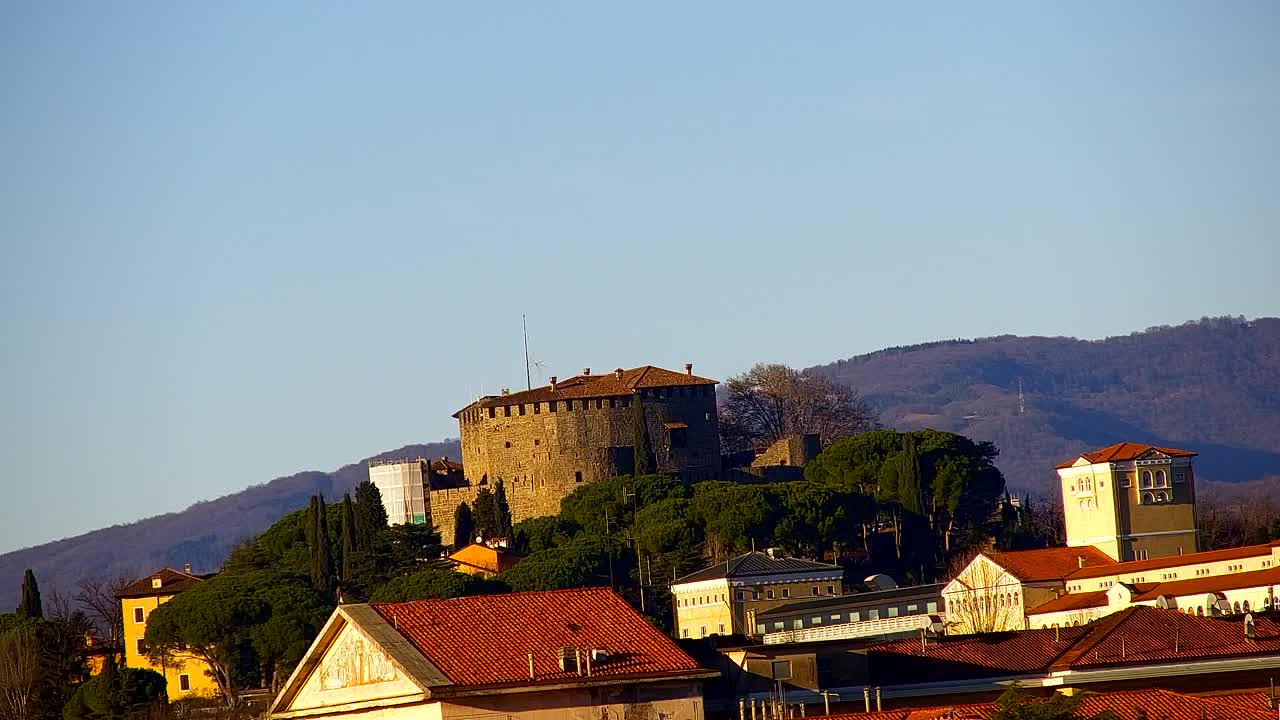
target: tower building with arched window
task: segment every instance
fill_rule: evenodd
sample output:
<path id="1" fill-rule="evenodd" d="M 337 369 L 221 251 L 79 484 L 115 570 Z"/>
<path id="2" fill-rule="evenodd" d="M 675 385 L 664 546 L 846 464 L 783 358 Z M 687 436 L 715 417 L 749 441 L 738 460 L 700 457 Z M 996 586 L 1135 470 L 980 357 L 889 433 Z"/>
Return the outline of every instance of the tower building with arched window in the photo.
<path id="1" fill-rule="evenodd" d="M 1196 452 L 1134 443 L 1120 443 L 1094 452 L 1086 453 L 1057 466 L 1063 500 L 1068 547 L 1094 546 L 1117 561 L 1145 560 L 1196 552 L 1195 495 L 1192 461 Z"/>

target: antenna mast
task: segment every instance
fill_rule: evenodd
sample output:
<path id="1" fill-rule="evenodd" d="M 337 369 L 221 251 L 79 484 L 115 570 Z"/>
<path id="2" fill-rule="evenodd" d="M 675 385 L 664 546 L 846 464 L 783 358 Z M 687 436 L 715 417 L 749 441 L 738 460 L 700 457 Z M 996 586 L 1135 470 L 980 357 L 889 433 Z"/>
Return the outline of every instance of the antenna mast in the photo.
<path id="1" fill-rule="evenodd" d="M 523 344 L 524 342 L 524 357 L 526 368 L 526 372 L 527 390 L 531 390 L 531 374 L 529 360 L 527 330 L 527 325 L 526 316 L 522 313 Z"/>
<path id="2" fill-rule="evenodd" d="M 1025 414 L 1025 397 L 1024 397 L 1022 380 L 1019 376 L 1018 382 L 1019 402 L 1019 414 Z"/>

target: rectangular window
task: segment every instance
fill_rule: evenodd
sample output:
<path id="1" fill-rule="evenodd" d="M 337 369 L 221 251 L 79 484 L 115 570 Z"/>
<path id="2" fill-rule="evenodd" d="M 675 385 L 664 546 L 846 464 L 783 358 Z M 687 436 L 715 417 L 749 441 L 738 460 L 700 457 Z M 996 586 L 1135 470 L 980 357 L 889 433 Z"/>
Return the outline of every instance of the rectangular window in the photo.
<path id="1" fill-rule="evenodd" d="M 602 399 L 597 399 L 596 404 L 596 408 L 599 409 L 603 409 L 604 405 L 603 406 L 604 400 Z"/>
<path id="2" fill-rule="evenodd" d="M 566 412 L 573 412 L 573 400 L 565 400 L 565 406 Z"/>
<path id="3" fill-rule="evenodd" d="M 938 603 L 935 601 L 931 601 L 927 603 L 927 611 L 929 614 L 933 614 L 937 613 L 938 607 Z"/>
<path id="4" fill-rule="evenodd" d="M 868 620 L 879 620 L 879 609 L 870 609 L 868 615 Z"/>
<path id="5" fill-rule="evenodd" d="M 918 604 L 909 604 L 906 609 L 907 613 L 914 613 L 918 612 L 919 608 Z"/>
<path id="6" fill-rule="evenodd" d="M 134 623 L 140 624 L 144 622 L 144 609 L 141 607 L 135 607 L 133 613 Z"/>
<path id="7" fill-rule="evenodd" d="M 803 619 L 792 619 L 792 626 L 793 630 L 798 630 L 803 629 Z"/>
<path id="8" fill-rule="evenodd" d="M 707 627 L 705 626 L 700 626 L 700 637 L 706 637 L 707 635 Z"/>
<path id="9" fill-rule="evenodd" d="M 670 447 L 679 449 L 687 447 L 687 428 L 674 428 L 669 431 Z"/>
<path id="10" fill-rule="evenodd" d="M 557 413 L 557 401 L 553 400 L 548 402 L 549 412 L 553 413 Z"/>
<path id="11" fill-rule="evenodd" d="M 834 595 L 835 593 L 835 586 L 833 585 L 828 585 L 827 588 L 827 595 Z"/>
<path id="12" fill-rule="evenodd" d="M 811 626 L 817 626 L 822 625 L 823 618 L 820 616 L 812 617 L 810 622 Z"/>
<path id="13" fill-rule="evenodd" d="M 840 622 L 842 619 L 842 614 L 833 614 L 828 618 L 834 622 Z"/>
<path id="14" fill-rule="evenodd" d="M 851 622 L 858 622 L 861 620 L 861 616 L 860 612 L 855 610 L 850 612 L 849 616 Z"/>
<path id="15" fill-rule="evenodd" d="M 762 623 L 757 623 L 756 630 L 757 634 L 761 635 L 765 634 L 767 630 L 766 625 Z"/>
<path id="16" fill-rule="evenodd" d="M 622 408 L 626 408 L 630 407 L 630 396 L 624 396 L 621 401 Z"/>
<path id="17" fill-rule="evenodd" d="M 767 599 L 774 599 L 774 593 L 773 589 L 769 589 L 766 591 L 766 595 Z"/>
<path id="18" fill-rule="evenodd" d="M 518 413 L 521 417 L 525 415 L 525 404 L 520 404 L 518 408 Z"/>
<path id="19" fill-rule="evenodd" d="M 718 631 L 720 635 L 724 635 L 725 633 L 725 625 L 723 624 L 719 624 L 718 627 Z"/>
<path id="20" fill-rule="evenodd" d="M 790 597 L 789 588 L 783 588 L 782 591 L 782 597 L 785 599 Z"/>
<path id="21" fill-rule="evenodd" d="M 688 628 L 683 628 L 682 631 L 682 637 L 684 638 L 688 638 L 689 636 L 689 632 Z"/>
<path id="22" fill-rule="evenodd" d="M 787 680 L 791 679 L 791 661 L 774 661 L 771 663 L 773 680 Z"/>
<path id="23" fill-rule="evenodd" d="M 504 406 L 503 410 L 504 412 L 504 417 L 510 417 L 511 414 L 510 410 L 511 410 L 510 406 Z"/>
<path id="24" fill-rule="evenodd" d="M 896 606 L 892 606 L 888 608 L 888 617 L 899 617 L 899 608 Z"/>
<path id="25" fill-rule="evenodd" d="M 775 621 L 773 624 L 773 629 L 776 633 L 776 631 L 782 631 L 784 628 L 784 623 L 780 621 Z"/>
<path id="26" fill-rule="evenodd" d="M 189 675 L 185 674 L 181 674 L 179 677 L 179 691 L 190 691 L 191 688 Z"/>
<path id="27" fill-rule="evenodd" d="M 535 414 L 540 414 L 540 403 L 536 402 L 532 404 L 533 412 Z"/>
<path id="28" fill-rule="evenodd" d="M 488 409 L 488 417 L 491 418 L 491 419 L 495 417 L 495 408 L 491 407 L 489 408 Z"/>
<path id="29" fill-rule="evenodd" d="M 759 600 L 760 598 L 760 594 L 758 590 L 752 590 L 752 595 L 751 599 L 754 600 Z"/>
<path id="30" fill-rule="evenodd" d="M 739 602 L 740 601 L 744 600 L 744 592 L 742 591 L 737 591 L 736 594 L 736 598 Z"/>
<path id="31" fill-rule="evenodd" d="M 811 595 L 814 596 L 818 596 L 819 594 L 819 587 L 817 586 L 812 586 L 811 591 Z"/>
<path id="32" fill-rule="evenodd" d="M 138 655 L 142 656 L 146 655 L 147 650 L 144 638 L 138 638 L 136 641 L 136 651 Z"/>
<path id="33" fill-rule="evenodd" d="M 575 482 L 580 484 L 583 480 L 583 476 L 581 471 L 575 471 Z"/>

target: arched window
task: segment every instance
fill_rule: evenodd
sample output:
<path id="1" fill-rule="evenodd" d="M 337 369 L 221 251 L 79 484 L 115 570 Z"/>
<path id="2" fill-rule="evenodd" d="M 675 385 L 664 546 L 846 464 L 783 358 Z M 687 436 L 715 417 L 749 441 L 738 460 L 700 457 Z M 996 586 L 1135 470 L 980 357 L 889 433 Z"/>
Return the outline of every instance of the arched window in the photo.
<path id="1" fill-rule="evenodd" d="M 1246 613 L 1250 612 L 1251 610 L 1250 604 L 1248 600 L 1244 600 L 1243 603 L 1243 611 Z"/>
<path id="2" fill-rule="evenodd" d="M 1155 503 L 1154 496 L 1151 492 L 1147 492 L 1142 494 L 1142 504 L 1147 505 Z"/>
<path id="3" fill-rule="evenodd" d="M 1078 620 L 1074 620 L 1071 622 L 1071 626 L 1074 627 L 1078 626 L 1079 625 L 1079 621 Z"/>
<path id="4" fill-rule="evenodd" d="M 1240 614 L 1241 612 L 1241 606 L 1239 602 L 1240 601 L 1236 601 L 1233 606 L 1234 613 L 1236 614 Z"/>
<path id="5" fill-rule="evenodd" d="M 1166 478 L 1165 474 L 1163 470 L 1157 470 L 1155 477 L 1155 483 L 1157 487 L 1166 487 Z"/>
<path id="6" fill-rule="evenodd" d="M 1148 488 L 1152 487 L 1152 477 L 1150 471 L 1143 471 L 1141 477 L 1141 488 Z"/>
<path id="7" fill-rule="evenodd" d="M 1203 606 L 1197 606 L 1196 611 L 1196 615 L 1198 616 L 1202 616 L 1204 615 L 1204 611 Z"/>

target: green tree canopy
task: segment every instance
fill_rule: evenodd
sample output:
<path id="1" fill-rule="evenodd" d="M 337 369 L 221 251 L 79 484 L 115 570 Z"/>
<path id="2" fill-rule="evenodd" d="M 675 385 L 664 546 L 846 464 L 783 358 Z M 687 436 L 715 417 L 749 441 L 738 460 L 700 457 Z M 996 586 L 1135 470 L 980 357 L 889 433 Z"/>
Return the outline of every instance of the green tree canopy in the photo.
<path id="1" fill-rule="evenodd" d="M 62 711 L 63 720 L 127 720 L 132 717 L 147 716 L 147 708 L 163 708 L 167 703 L 167 684 L 163 675 L 151 669 L 137 668 L 120 668 L 114 670 L 114 677 L 104 668 L 104 672 L 79 685 Z"/>
<path id="2" fill-rule="evenodd" d="M 472 543 L 475 538 L 475 527 L 474 518 L 469 504 L 464 501 L 455 508 L 454 521 L 453 547 L 455 551 Z"/>
<path id="3" fill-rule="evenodd" d="M 26 618 L 40 618 L 44 616 L 41 595 L 35 575 L 31 569 L 27 569 L 24 574 L 21 599 L 16 613 L 20 616 Z"/>
<path id="4" fill-rule="evenodd" d="M 446 568 L 431 568 L 394 578 L 375 590 L 371 597 L 371 602 L 406 602 L 427 599 L 443 599 L 505 591 L 505 585 L 475 576 L 465 574 Z"/>
<path id="5" fill-rule="evenodd" d="M 612 559 L 619 568 L 617 562 L 625 552 L 621 543 L 615 540 L 603 538 L 580 538 L 562 546 L 535 553 L 522 560 L 519 564 L 495 578 L 516 592 L 560 589 L 607 585 L 609 581 L 609 564 Z"/>

